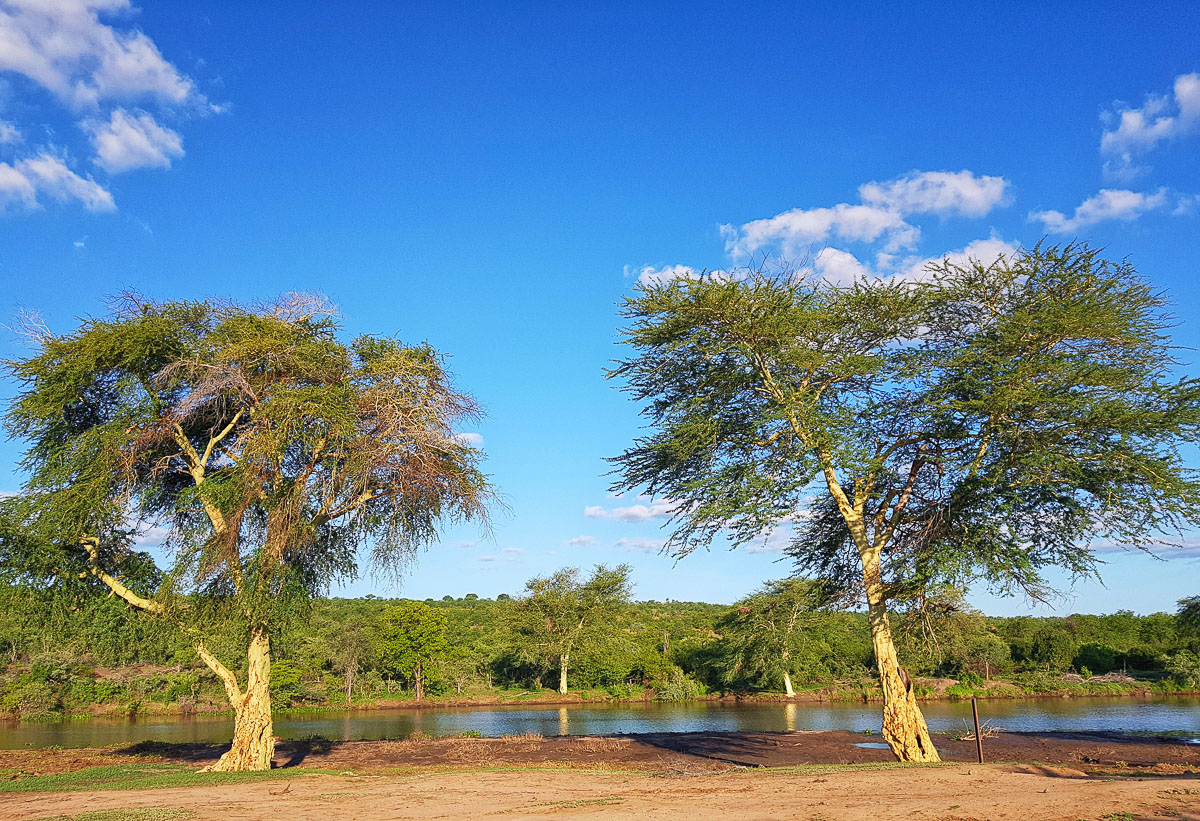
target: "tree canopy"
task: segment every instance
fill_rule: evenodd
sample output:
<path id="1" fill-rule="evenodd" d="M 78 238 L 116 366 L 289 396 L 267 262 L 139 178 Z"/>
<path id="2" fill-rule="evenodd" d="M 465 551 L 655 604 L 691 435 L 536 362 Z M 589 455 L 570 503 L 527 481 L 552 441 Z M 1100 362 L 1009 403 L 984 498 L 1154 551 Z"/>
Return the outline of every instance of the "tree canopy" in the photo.
<path id="1" fill-rule="evenodd" d="M 238 752 L 240 729 L 226 767 L 269 766 L 269 641 L 271 629 L 334 581 L 356 575 L 358 550 L 368 547 L 375 564 L 394 569 L 435 537 L 441 523 L 485 518 L 492 493 L 479 465 L 482 454 L 456 436 L 459 425 L 478 417 L 476 402 L 454 388 L 441 355 L 426 344 L 407 345 L 396 339 L 366 335 L 344 342 L 333 310 L 321 299 L 294 294 L 272 304 L 252 308 L 227 302 L 152 302 L 136 296 L 121 298 L 110 316 L 85 319 L 77 331 L 59 336 L 35 329 L 36 354 L 7 364 L 23 387 L 4 418 L 10 434 L 29 442 L 23 464 L 29 475 L 19 507 L 23 540 L 5 548 L 24 551 L 27 565 L 75 575 L 80 564 L 127 603 L 189 632 L 202 658 L 222 680 L 236 709 L 256 715 L 255 753 Z M 165 527 L 175 561 L 155 589 L 130 587 L 118 577 L 138 532 L 148 526 Z M 250 669 L 245 685 L 204 644 L 212 619 L 237 622 L 249 642 Z"/>

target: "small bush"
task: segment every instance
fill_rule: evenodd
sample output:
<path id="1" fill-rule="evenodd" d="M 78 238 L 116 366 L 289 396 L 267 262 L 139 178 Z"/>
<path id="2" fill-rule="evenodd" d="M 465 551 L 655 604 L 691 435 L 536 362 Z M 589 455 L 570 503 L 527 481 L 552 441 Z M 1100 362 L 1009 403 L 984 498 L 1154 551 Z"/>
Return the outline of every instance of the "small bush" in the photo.
<path id="1" fill-rule="evenodd" d="M 685 675 L 681 668 L 676 667 L 671 670 L 667 683 L 657 690 L 657 699 L 665 701 L 682 701 L 698 698 L 701 694 L 701 689 L 699 684 Z"/>

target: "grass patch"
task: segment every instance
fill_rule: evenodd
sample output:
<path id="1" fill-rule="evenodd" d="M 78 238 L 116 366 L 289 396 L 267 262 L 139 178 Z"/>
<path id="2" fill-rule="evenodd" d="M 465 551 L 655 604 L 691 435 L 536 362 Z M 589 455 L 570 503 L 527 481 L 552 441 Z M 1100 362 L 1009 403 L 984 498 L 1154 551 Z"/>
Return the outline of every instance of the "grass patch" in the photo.
<path id="1" fill-rule="evenodd" d="M 555 808 L 576 808 L 596 806 L 615 805 L 621 804 L 625 799 L 618 796 L 589 799 L 561 800 L 559 801 L 541 802 L 534 805 L 538 807 Z"/>
<path id="2" fill-rule="evenodd" d="M 844 764 L 810 764 L 770 767 L 739 768 L 736 772 L 740 774 L 801 775 L 817 775 L 840 772 L 871 771 L 898 769 L 929 768 L 950 767 L 961 766 L 964 762 L 947 761 L 931 762 L 911 762 L 887 761 Z"/>
<path id="3" fill-rule="evenodd" d="M 167 808 L 138 808 L 136 809 L 119 809 L 95 811 L 89 811 L 74 815 L 59 815 L 41 819 L 39 821 L 166 821 L 170 819 L 185 819 L 194 817 L 193 813 L 188 810 Z"/>
<path id="4" fill-rule="evenodd" d="M 0 783 L 0 793 L 100 790 L 152 789 L 202 785 L 209 786 L 286 779 L 309 773 L 336 774 L 333 770 L 292 768 L 255 772 L 227 773 L 200 773 L 182 765 L 166 764 L 125 764 L 90 767 L 67 773 L 38 776 L 26 776 Z"/>

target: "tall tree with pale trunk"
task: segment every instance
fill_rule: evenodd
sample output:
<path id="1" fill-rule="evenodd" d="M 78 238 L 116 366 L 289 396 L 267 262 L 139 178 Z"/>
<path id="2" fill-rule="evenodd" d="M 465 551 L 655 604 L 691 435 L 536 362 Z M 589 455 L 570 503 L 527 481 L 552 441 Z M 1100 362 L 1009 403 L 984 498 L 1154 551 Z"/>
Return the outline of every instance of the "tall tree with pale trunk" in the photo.
<path id="1" fill-rule="evenodd" d="M 559 675 L 558 693 L 566 694 L 568 690 L 568 675 L 572 656 L 612 629 L 612 622 L 628 604 L 631 590 L 629 565 L 622 564 L 614 568 L 597 565 L 588 579 L 581 578 L 578 568 L 565 568 L 545 577 L 535 577 L 526 583 L 525 596 L 512 602 L 508 609 L 509 622 L 520 642 L 520 650 L 527 658 L 548 657 L 557 663 Z"/>
<path id="2" fill-rule="evenodd" d="M 911 599 L 933 584 L 965 584 L 978 577 L 1003 592 L 1045 593 L 1040 569 L 1053 564 L 1080 576 L 1097 572 L 1093 545 L 1102 540 L 1138 548 L 1160 543 L 1200 520 L 1200 485 L 1179 452 L 1200 433 L 1200 381 L 1178 377 L 1167 334 L 1171 322 L 1163 298 L 1125 262 L 1112 263 L 1084 245 L 1034 248 L 991 263 L 933 263 L 917 281 L 862 280 L 844 287 L 786 271 L 727 273 L 646 285 L 624 303 L 625 340 L 637 353 L 610 372 L 644 408 L 652 430 L 615 460 L 619 477 L 614 491 L 643 490 L 676 503 L 666 549 L 682 555 L 722 537 L 737 546 L 758 541 L 780 526 L 792 528 L 791 553 L 801 573 L 826 580 L 826 589 L 865 603 L 884 697 L 883 735 L 899 759 L 932 762 L 938 758 L 893 640 L 888 602 Z"/>
<path id="3" fill-rule="evenodd" d="M 441 355 L 427 345 L 406 345 L 392 338 L 364 336 L 344 342 L 334 313 L 322 299 L 295 295 L 256 309 L 222 302 L 151 302 L 135 296 L 122 298 L 109 316 L 85 320 L 75 332 L 56 336 L 39 325 L 30 331 L 37 353 L 8 366 L 23 388 L 6 412 L 8 431 L 30 443 L 23 464 L 29 475 L 20 505 L 28 544 L 56 545 L 76 557 L 93 577 L 129 605 L 188 634 L 200 658 L 222 682 L 236 717 L 233 744 L 212 770 L 269 769 L 274 748 L 270 697 L 271 637 L 281 623 L 335 581 L 355 576 L 360 547 L 385 569 L 401 567 L 448 522 L 485 518 L 493 494 L 479 464 L 482 454 L 457 435 L 460 426 L 479 416 L 475 401 L 454 389 Z M 167 526 L 174 563 L 155 589 L 127 585 L 120 575 L 137 522 Z M 231 626 L 240 637 L 243 662 L 219 658 L 210 638 L 215 621 Z"/>

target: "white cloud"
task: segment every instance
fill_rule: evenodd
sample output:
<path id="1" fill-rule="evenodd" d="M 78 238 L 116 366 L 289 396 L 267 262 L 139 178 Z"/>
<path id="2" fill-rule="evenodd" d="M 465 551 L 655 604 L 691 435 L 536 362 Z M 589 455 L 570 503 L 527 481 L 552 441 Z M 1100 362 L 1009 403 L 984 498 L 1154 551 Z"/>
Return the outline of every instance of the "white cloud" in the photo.
<path id="1" fill-rule="evenodd" d="M 848 284 L 862 278 L 871 276 L 873 272 L 852 254 L 843 250 L 831 247 L 825 247 L 816 257 L 813 262 L 813 269 L 824 279 L 835 284 Z"/>
<path id="2" fill-rule="evenodd" d="M 867 183 L 859 187 L 860 197 L 864 203 L 904 214 L 933 214 L 945 216 L 983 217 L 997 206 L 1008 203 L 1008 183 L 1004 178 L 996 176 L 978 176 L 967 170 L 956 172 L 913 172 L 903 177 L 884 183 L 876 182 Z"/>
<path id="3" fill-rule="evenodd" d="M 1161 143 L 1200 132 L 1200 74 L 1192 73 L 1176 76 L 1173 89 L 1173 100 L 1163 95 L 1149 95 L 1143 106 L 1136 108 L 1118 106 L 1115 111 L 1106 112 L 1101 116 L 1108 126 L 1101 136 L 1100 151 L 1102 155 L 1110 158 L 1105 164 L 1105 173 L 1120 178 L 1130 178 L 1144 169 L 1135 165 L 1132 157 L 1149 152 Z"/>
<path id="4" fill-rule="evenodd" d="M 621 548 L 632 551 L 641 552 L 660 552 L 665 544 L 664 540 L 658 540 L 642 537 L 622 537 L 616 541 L 615 546 Z"/>
<path id="5" fill-rule="evenodd" d="M 512 547 L 507 547 L 502 549 L 501 549 L 500 553 L 515 556 L 520 555 L 524 555 L 527 553 L 524 549 Z"/>
<path id="6" fill-rule="evenodd" d="M 478 545 L 478 541 L 466 540 L 459 542 L 458 546 L 462 548 L 472 548 Z"/>
<path id="7" fill-rule="evenodd" d="M 736 262 L 742 262 L 764 249 L 773 248 L 786 258 L 804 257 L 813 246 L 835 236 L 848 241 L 873 242 L 886 234 L 889 247 L 911 247 L 919 236 L 919 230 L 905 222 L 900 214 L 882 207 L 843 204 L 809 209 L 796 208 L 771 217 L 748 222 L 739 227 L 724 225 L 721 230 L 726 239 L 726 253 Z"/>
<path id="8" fill-rule="evenodd" d="M 740 226 L 724 225 L 720 228 L 726 240 L 726 253 L 738 264 L 765 250 L 773 250 L 786 259 L 804 258 L 816 246 L 832 240 L 865 243 L 883 242 L 883 252 L 890 254 L 915 247 L 920 238 L 920 229 L 905 218 L 914 215 L 981 217 L 1008 201 L 1008 182 L 1002 177 L 975 175 L 970 170 L 956 172 L 914 172 L 891 181 L 866 183 L 859 188 L 861 204 L 841 203 L 833 206 L 808 209 L 796 208 L 769 218 L 754 220 Z"/>
<path id="9" fill-rule="evenodd" d="M 221 111 L 196 90 L 195 83 L 167 60 L 150 38 L 130 21 L 137 11 L 128 0 L 0 0 L 0 73 L 15 73 L 47 91 L 52 99 L 72 113 L 89 141 L 93 164 L 111 174 L 146 167 L 166 168 L 184 153 L 181 134 L 158 123 L 156 116 L 142 108 L 166 109 L 180 116 L 197 116 Z M 16 204 L 33 209 L 43 197 L 81 204 L 90 211 L 112 211 L 116 206 L 107 190 L 68 167 L 66 157 L 82 154 L 83 146 L 72 152 L 62 146 L 46 145 L 0 168 L 0 207 Z M 19 124 L 0 122 L 0 145 L 17 145 L 23 141 Z M 29 96 L 29 105 L 38 105 L 38 99 Z M 121 106 L 138 105 L 136 112 Z"/>
<path id="10" fill-rule="evenodd" d="M 79 201 L 87 210 L 95 212 L 113 211 L 116 207 L 111 194 L 96 182 L 82 177 L 69 169 L 63 160 L 46 152 L 42 152 L 33 157 L 21 159 L 12 164 L 0 163 L 0 207 L 18 203 L 26 208 L 38 207 L 40 194 L 61 202 Z"/>
<path id="11" fill-rule="evenodd" d="M 1177 195 L 1175 206 L 1171 212 L 1172 216 L 1190 216 L 1196 214 L 1200 209 L 1200 195 L 1193 194 L 1191 195 Z"/>
<path id="12" fill-rule="evenodd" d="M 100 21 L 100 17 L 127 16 L 134 10 L 128 0 L 0 0 L 0 69 L 19 73 L 45 88 L 73 110 L 92 110 L 105 100 L 149 100 L 178 106 L 189 103 L 204 107 L 208 103 L 196 91 L 193 83 L 162 56 L 154 42 L 137 29 L 118 30 Z"/>
<path id="13" fill-rule="evenodd" d="M 585 506 L 584 515 L 589 518 L 609 518 L 624 522 L 641 522 L 656 519 L 668 519 L 679 506 L 677 502 L 666 500 L 651 503 L 650 505 L 638 504 L 627 507 L 620 507 L 609 510 L 599 506 Z"/>
<path id="14" fill-rule="evenodd" d="M 568 546 L 579 547 L 593 546 L 596 542 L 595 538 L 590 536 L 580 536 L 569 539 L 564 543 Z"/>
<path id="15" fill-rule="evenodd" d="M 483 436 L 476 432 L 466 432 L 456 434 L 452 437 L 457 441 L 462 444 L 472 448 L 479 448 L 483 446 L 484 440 Z"/>
<path id="16" fill-rule="evenodd" d="M 653 266 L 645 266 L 635 270 L 626 265 L 626 275 L 631 277 L 636 274 L 637 283 L 642 286 L 658 284 L 681 278 L 690 279 L 699 278 L 700 272 L 690 266 L 679 264 L 657 268 Z"/>
<path id="17" fill-rule="evenodd" d="M 1166 203 L 1166 192 L 1164 188 L 1150 194 L 1120 189 L 1102 189 L 1095 195 L 1087 199 L 1076 208 L 1071 218 L 1056 210 L 1030 212 L 1029 219 L 1041 221 L 1046 230 L 1057 233 L 1069 233 L 1105 220 L 1132 221 L 1143 213 L 1160 208 Z"/>
<path id="18" fill-rule="evenodd" d="M 964 266 L 976 261 L 985 266 L 991 264 L 1002 257 L 1013 257 L 1020 251 L 1019 246 L 994 236 L 990 238 L 972 241 L 962 248 L 947 252 L 939 256 L 907 260 L 892 274 L 893 278 L 901 280 L 917 280 L 926 277 L 928 265 L 946 261 L 952 264 Z"/>
<path id="19" fill-rule="evenodd" d="M 179 133 L 158 124 L 150 114 L 143 112 L 133 113 L 119 108 L 113 111 L 108 122 L 90 121 L 82 125 L 90 135 L 92 144 L 96 152 L 95 163 L 110 173 L 117 173 L 140 168 L 169 168 L 172 160 L 183 156 L 182 138 Z"/>
<path id="20" fill-rule="evenodd" d="M 36 204 L 36 190 L 32 181 L 14 167 L 5 163 L 0 163 L 0 208 L 13 204 L 20 204 L 27 208 L 33 208 Z"/>

